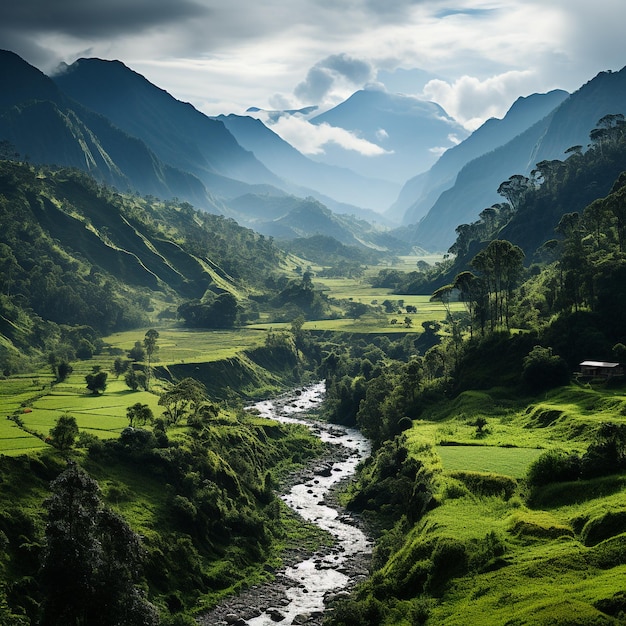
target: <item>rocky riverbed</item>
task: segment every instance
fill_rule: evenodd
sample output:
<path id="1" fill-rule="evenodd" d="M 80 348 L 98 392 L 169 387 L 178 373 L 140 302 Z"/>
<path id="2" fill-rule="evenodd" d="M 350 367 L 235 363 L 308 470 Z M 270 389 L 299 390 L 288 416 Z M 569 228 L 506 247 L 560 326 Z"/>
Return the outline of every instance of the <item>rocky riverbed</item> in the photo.
<path id="1" fill-rule="evenodd" d="M 292 476 L 284 486 L 282 499 L 295 511 L 306 520 L 314 523 L 334 537 L 333 545 L 312 555 L 304 550 L 293 550 L 283 556 L 283 567 L 271 582 L 253 587 L 228 600 L 197 620 L 203 626 L 263 626 L 272 624 L 321 626 L 326 604 L 332 599 L 346 594 L 358 582 L 367 576 L 372 545 L 359 519 L 343 510 L 337 501 L 336 493 L 354 472 L 359 461 L 369 454 L 369 443 L 358 431 L 305 419 L 306 415 L 323 401 L 324 385 L 320 383 L 279 399 L 257 403 L 253 408 L 263 415 L 284 421 L 295 421 L 308 424 L 328 445 L 328 454 Z"/>

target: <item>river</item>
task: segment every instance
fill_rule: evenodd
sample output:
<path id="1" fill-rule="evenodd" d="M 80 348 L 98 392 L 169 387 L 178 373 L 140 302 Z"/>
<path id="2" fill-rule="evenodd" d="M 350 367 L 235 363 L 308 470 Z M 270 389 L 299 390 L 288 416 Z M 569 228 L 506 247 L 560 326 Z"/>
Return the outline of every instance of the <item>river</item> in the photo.
<path id="1" fill-rule="evenodd" d="M 304 519 L 314 523 L 334 536 L 335 542 L 331 549 L 307 556 L 278 572 L 274 582 L 245 592 L 240 597 L 227 602 L 220 610 L 200 618 L 200 624 L 215 626 L 222 624 L 241 626 L 300 625 L 319 626 L 322 622 L 326 598 L 346 592 L 365 575 L 365 568 L 372 550 L 372 542 L 347 513 L 325 502 L 332 488 L 355 473 L 357 464 L 370 453 L 369 441 L 357 430 L 313 420 L 306 415 L 320 406 L 324 399 L 324 383 L 318 383 L 272 400 L 261 401 L 251 406 L 264 416 L 278 421 L 307 424 L 323 441 L 337 444 L 342 452 L 330 460 L 320 462 L 303 481 L 296 484 L 280 498 Z"/>

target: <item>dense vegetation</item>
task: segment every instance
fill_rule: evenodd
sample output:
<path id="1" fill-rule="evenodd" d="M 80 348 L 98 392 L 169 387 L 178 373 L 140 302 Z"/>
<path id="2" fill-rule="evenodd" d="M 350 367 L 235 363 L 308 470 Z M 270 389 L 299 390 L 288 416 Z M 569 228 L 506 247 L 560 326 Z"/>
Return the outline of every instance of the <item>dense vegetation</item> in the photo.
<path id="1" fill-rule="evenodd" d="M 102 439 L 78 428 L 72 415 L 59 416 L 49 433 L 37 431 L 16 408 L 11 423 L 44 440 L 42 453 L 2 458 L 0 623 L 92 621 L 186 624 L 194 612 L 261 576 L 260 564 L 276 563 L 276 549 L 287 541 L 290 522 L 272 490 L 282 471 L 321 451 L 305 433 L 245 414 L 235 396 L 249 383 L 260 392 L 262 383 L 244 370 L 265 367 L 288 381 L 298 380 L 306 371 L 326 379 L 328 419 L 359 427 L 372 440 L 374 452 L 344 496 L 347 507 L 364 515 L 378 536 L 371 575 L 349 599 L 337 600 L 326 620 L 332 626 L 493 623 L 576 624 L 621 623 L 626 612 L 623 590 L 625 514 L 623 502 L 626 462 L 626 391 L 620 378 L 599 382 L 570 376 L 583 359 L 624 361 L 626 352 L 625 227 L 624 120 L 610 115 L 593 134 L 590 150 L 573 149 L 565 162 L 539 164 L 533 179 L 515 176 L 500 187 L 508 202 L 484 211 L 478 223 L 461 228 L 451 259 L 408 275 L 389 268 L 378 274 L 374 284 L 397 290 L 432 288 L 432 299 L 444 306 L 445 320 L 424 321 L 421 333 L 364 335 L 305 330 L 305 321 L 345 312 L 358 318 L 361 302 L 336 302 L 316 290 L 310 268 L 278 272 L 285 259 L 272 242 L 219 217 L 197 213 L 188 205 L 127 196 L 99 187 L 77 172 L 43 170 L 11 162 L 0 162 L 0 204 L 7 226 L 1 236 L 3 366 L 7 374 L 19 370 L 21 354 L 29 352 L 54 373 L 51 389 L 80 372 L 90 396 L 109 393 L 107 375 L 122 376 L 132 390 L 125 415 L 130 426 Z M 159 334 L 150 331 L 129 351 L 126 366 L 111 353 L 104 368 L 90 359 L 103 352 L 102 334 L 140 324 L 155 306 L 164 317 L 178 315 L 189 328 L 228 327 L 263 313 L 271 320 L 289 322 L 288 330 L 268 330 L 264 343 L 214 366 L 193 362 L 151 364 Z M 71 599 L 64 584 L 76 571 L 86 583 Z M 77 537 L 83 550 L 76 559 L 64 556 Z M 84 513 L 92 524 L 68 523 Z"/>
<path id="2" fill-rule="evenodd" d="M 189 204 L 121 194 L 100 185 L 79 171 L 44 169 L 9 160 L 0 161 L 0 211 L 3 228 L 0 237 L 0 266 L 2 273 L 0 296 L 0 331 L 6 340 L 0 347 L 0 364 L 6 373 L 31 365 L 23 362 L 25 355 L 51 351 L 73 358 L 82 341 L 97 345 L 98 338 L 111 332 L 146 325 L 150 313 L 156 310 L 164 317 L 176 318 L 179 305 L 185 305 L 182 314 L 199 305 L 204 315 L 188 318 L 191 326 L 232 326 L 237 319 L 257 316 L 259 305 L 250 298 L 270 292 L 264 281 L 278 269 L 284 256 L 269 240 L 220 216 L 195 211 Z"/>
<path id="3" fill-rule="evenodd" d="M 608 116 L 592 134 L 592 146 L 585 154 L 577 147 L 565 163 L 539 164 L 535 181 L 515 176 L 500 189 L 511 201 L 499 218 L 497 208 L 481 217 L 481 223 L 460 229 L 454 259 L 436 268 L 425 268 L 435 286 L 433 298 L 448 304 L 457 297 L 466 304 L 465 314 L 448 313 L 441 342 L 419 354 L 412 350 L 398 361 L 381 351 L 337 347 L 326 356 L 330 419 L 351 419 L 372 438 L 376 453 L 362 466 L 359 480 L 345 496 L 349 507 L 365 513 L 380 530 L 371 576 L 350 599 L 338 602 L 326 622 L 335 626 L 486 623 L 581 624 L 622 623 L 626 609 L 621 585 L 608 582 L 624 574 L 624 513 L 623 504 L 626 399 L 623 378 L 569 380 L 582 360 L 624 361 L 624 195 L 626 176 L 618 168 L 626 152 L 626 127 L 622 116 Z M 530 237 L 540 215 L 556 229 L 550 241 Z M 527 461 L 509 471 L 497 456 L 508 449 Z M 514 243 L 503 238 L 524 228 L 527 236 Z M 501 471 L 486 472 L 490 456 Z M 596 193 L 614 175 L 603 198 Z M 548 449 L 532 457 L 521 451 Z M 599 183 L 593 193 L 589 189 L 591 180 Z M 524 269 L 525 256 L 535 263 Z M 452 470 L 456 458 L 462 470 Z M 379 274 L 379 282 L 393 274 Z"/>
<path id="4" fill-rule="evenodd" d="M 78 429 L 73 416 L 61 415 L 47 440 L 51 445 L 35 455 L 0 458 L 3 489 L 0 504 L 0 537 L 2 541 L 0 604 L 0 623 L 85 624 L 190 624 L 184 617 L 212 604 L 224 594 L 268 575 L 261 566 L 276 565 L 280 547 L 289 547 L 289 541 L 306 541 L 306 525 L 293 528 L 290 516 L 273 492 L 284 472 L 321 453 L 324 446 L 301 426 L 286 426 L 245 413 L 240 407 L 210 401 L 202 384 L 186 378 L 158 395 L 162 414 L 139 402 L 127 407 L 129 426 L 116 437 L 105 440 Z"/>

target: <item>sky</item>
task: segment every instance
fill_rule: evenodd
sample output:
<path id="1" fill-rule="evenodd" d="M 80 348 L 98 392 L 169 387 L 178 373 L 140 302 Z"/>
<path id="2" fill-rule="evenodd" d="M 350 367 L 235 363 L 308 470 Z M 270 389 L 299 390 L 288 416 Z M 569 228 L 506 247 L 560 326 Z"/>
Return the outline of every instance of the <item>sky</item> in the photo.
<path id="1" fill-rule="evenodd" d="M 341 102 L 359 88 L 384 89 L 434 101 L 471 132 L 489 117 L 502 117 L 517 98 L 558 88 L 573 92 L 599 72 L 626 67 L 625 0 L 99 0 L 4 0 L 0 7 L 0 48 L 11 50 L 49 75 L 61 65 L 85 56 L 119 60 L 158 86 L 209 115 L 244 113 L 252 106 L 270 110 L 296 109 L 314 104 L 325 110 Z M 311 155 L 325 143 L 332 140 L 362 152 L 376 152 L 375 146 L 329 128 L 315 130 L 304 118 L 282 119 L 272 128 Z"/>

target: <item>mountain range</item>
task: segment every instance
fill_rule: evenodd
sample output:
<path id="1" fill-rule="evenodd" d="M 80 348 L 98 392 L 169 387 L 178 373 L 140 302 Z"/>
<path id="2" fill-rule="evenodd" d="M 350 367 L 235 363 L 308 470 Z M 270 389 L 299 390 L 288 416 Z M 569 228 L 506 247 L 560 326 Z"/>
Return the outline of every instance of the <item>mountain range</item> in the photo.
<path id="1" fill-rule="evenodd" d="M 312 125 L 328 124 L 375 144 L 385 153 L 371 157 L 327 143 L 323 154 L 311 158 L 301 153 L 256 118 L 226 114 L 212 118 L 178 100 L 120 62 L 82 58 L 50 78 L 11 52 L 0 50 L 0 140 L 7 141 L 21 154 L 36 163 L 77 167 L 119 190 L 186 201 L 203 210 L 231 217 L 261 233 L 281 239 L 331 234 L 343 243 L 399 252 L 411 244 L 429 250 L 445 250 L 454 242 L 456 226 L 474 221 L 483 209 L 500 200 L 497 191 L 499 184 L 514 174 L 528 175 L 539 161 L 563 158 L 566 149 L 574 145 L 587 146 L 589 134 L 602 116 L 626 111 L 626 71 L 601 73 L 571 95 L 559 90 L 518 99 L 502 119 L 490 119 L 470 135 L 437 104 L 373 89 L 363 89 L 329 111 L 318 113 L 315 106 L 276 115 L 307 115 Z M 395 222 L 403 227 L 391 231 Z"/>
<path id="2" fill-rule="evenodd" d="M 474 222 L 482 210 L 503 199 L 496 194 L 500 183 L 517 174 L 528 176 L 539 162 L 566 158 L 566 150 L 575 146 L 588 147 L 590 133 L 604 116 L 626 112 L 626 67 L 618 72 L 602 72 L 569 96 L 564 97 L 564 92 L 547 93 L 538 104 L 556 103 L 555 108 L 518 135 L 468 162 L 458 171 L 454 184 L 440 194 L 430 207 L 422 201 L 423 191 L 418 190 L 419 197 L 407 210 L 404 221 L 412 223 L 410 241 L 431 250 L 445 250 L 454 242 L 456 225 Z M 545 107 L 538 106 L 536 112 L 545 111 Z M 472 137 L 482 134 L 483 126 Z M 505 126 L 505 119 L 497 126 Z M 438 163 L 428 174 L 437 169 Z"/>

